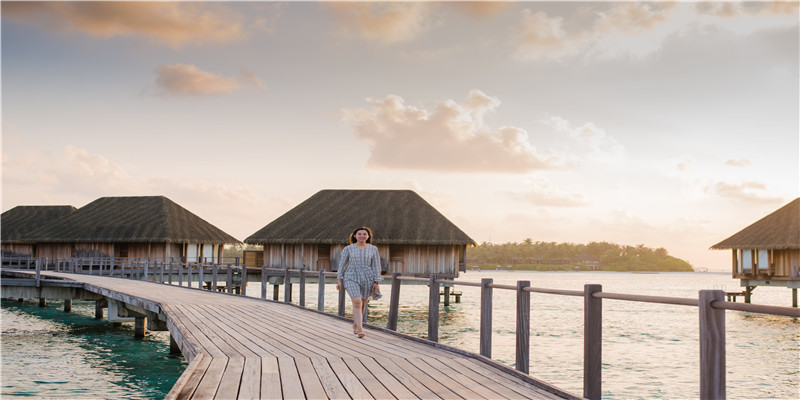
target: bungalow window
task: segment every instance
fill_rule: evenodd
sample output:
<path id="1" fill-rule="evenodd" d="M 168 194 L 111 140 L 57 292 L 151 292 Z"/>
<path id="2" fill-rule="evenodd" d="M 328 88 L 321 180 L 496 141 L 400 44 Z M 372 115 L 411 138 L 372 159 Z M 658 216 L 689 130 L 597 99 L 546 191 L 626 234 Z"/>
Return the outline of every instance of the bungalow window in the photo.
<path id="1" fill-rule="evenodd" d="M 757 250 L 758 257 L 757 258 L 757 265 L 759 270 L 768 270 L 770 264 L 769 259 L 769 254 L 768 250 L 762 250 Z"/>

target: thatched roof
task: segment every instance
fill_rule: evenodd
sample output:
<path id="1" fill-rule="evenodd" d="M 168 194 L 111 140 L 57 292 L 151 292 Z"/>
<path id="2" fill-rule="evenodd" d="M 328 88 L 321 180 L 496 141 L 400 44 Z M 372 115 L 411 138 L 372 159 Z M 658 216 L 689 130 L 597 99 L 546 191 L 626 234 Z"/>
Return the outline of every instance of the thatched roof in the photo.
<path id="1" fill-rule="evenodd" d="M 373 244 L 456 245 L 475 244 L 473 240 L 416 193 L 410 190 L 322 190 L 279 217 L 246 239 L 244 243 L 255 244 L 282 243 L 331 244 L 347 243 L 350 234 L 355 227 L 366 226 L 371 228 L 374 235 Z"/>
<path id="2" fill-rule="evenodd" d="M 222 244 L 241 243 L 238 240 L 172 201 L 163 196 L 145 196 L 143 197 L 106 197 L 100 198 L 73 212 L 29 234 L 25 238 L 36 242 L 81 243 L 166 243 L 205 243 Z"/>
<path id="3" fill-rule="evenodd" d="M 711 247 L 713 249 L 800 249 L 800 198 L 798 198 L 783 207 L 759 220 L 730 237 Z"/>
<path id="4" fill-rule="evenodd" d="M 25 235 L 61 217 L 77 210 L 74 206 L 64 205 L 56 206 L 17 206 L 3 213 L 0 217 L 0 229 L 2 242 L 10 244 L 15 243 L 25 243 L 22 239 Z"/>

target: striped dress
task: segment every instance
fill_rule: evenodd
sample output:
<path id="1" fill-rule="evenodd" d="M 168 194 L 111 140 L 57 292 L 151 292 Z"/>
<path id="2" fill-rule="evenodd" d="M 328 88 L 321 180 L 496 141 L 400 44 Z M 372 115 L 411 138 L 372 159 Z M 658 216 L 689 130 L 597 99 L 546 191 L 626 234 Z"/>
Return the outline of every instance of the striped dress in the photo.
<path id="1" fill-rule="evenodd" d="M 373 284 L 382 280 L 381 273 L 381 265 L 377 247 L 371 244 L 361 250 L 356 244 L 352 244 L 345 247 L 342 252 L 339 263 L 337 277 L 339 279 L 343 279 L 344 288 L 351 298 L 355 297 L 368 298 Z"/>

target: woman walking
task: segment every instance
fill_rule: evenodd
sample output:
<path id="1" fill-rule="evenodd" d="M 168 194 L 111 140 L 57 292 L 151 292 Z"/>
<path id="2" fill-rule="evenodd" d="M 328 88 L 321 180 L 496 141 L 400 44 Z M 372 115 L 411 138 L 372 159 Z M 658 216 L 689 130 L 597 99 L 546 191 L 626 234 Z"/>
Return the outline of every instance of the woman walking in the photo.
<path id="1" fill-rule="evenodd" d="M 337 275 L 337 290 L 344 288 L 350 297 L 353 306 L 354 332 L 360 338 L 367 336 L 363 330 L 362 318 L 369 296 L 379 288 L 379 283 L 382 279 L 380 259 L 377 247 L 371 244 L 372 232 L 368 227 L 359 227 L 353 231 L 350 237 L 350 244 L 343 249 L 339 263 Z"/>

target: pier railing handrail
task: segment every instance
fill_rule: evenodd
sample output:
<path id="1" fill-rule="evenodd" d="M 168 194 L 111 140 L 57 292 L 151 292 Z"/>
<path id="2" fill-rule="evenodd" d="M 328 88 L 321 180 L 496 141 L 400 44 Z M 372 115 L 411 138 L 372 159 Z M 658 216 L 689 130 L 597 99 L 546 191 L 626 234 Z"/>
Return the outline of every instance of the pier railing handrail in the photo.
<path id="1" fill-rule="evenodd" d="M 602 299 L 699 307 L 700 377 L 700 398 L 705 399 L 725 399 L 725 310 L 732 310 L 783 316 L 800 317 L 800 309 L 787 307 L 729 302 L 724 300 L 725 292 L 720 290 L 700 290 L 698 299 L 603 292 L 600 284 L 586 284 L 583 291 L 532 287 L 529 281 L 517 281 L 516 285 L 495 284 L 491 278 L 484 278 L 479 282 L 460 281 L 431 275 L 427 278 L 394 273 L 391 277 L 391 291 L 387 329 L 397 330 L 401 281 L 424 283 L 429 284 L 428 340 L 438 342 L 440 284 L 449 287 L 457 285 L 481 287 L 480 326 L 480 354 L 491 359 L 492 311 L 493 289 L 516 291 L 516 370 L 529 373 L 530 337 L 530 293 L 584 297 L 584 368 L 583 397 L 590 399 L 600 399 L 602 394 Z M 211 274 L 208 290 L 219 290 L 218 274 L 224 274 L 227 293 L 232 294 L 238 277 L 240 288 L 238 294 L 246 296 L 247 271 L 255 268 L 242 265 L 220 264 L 172 260 L 168 262 L 146 259 L 122 260 L 121 269 L 114 269 L 115 264 L 111 258 L 38 259 L 21 257 L 13 260 L 25 261 L 28 269 L 34 264 L 36 285 L 40 285 L 40 272 L 52 264 L 57 271 L 106 275 L 156 281 L 160 283 L 174 284 L 173 274 L 177 274 L 177 284 L 183 287 L 183 276 L 187 278 L 187 287 L 191 287 L 195 276 L 198 281 L 197 289 L 203 289 L 205 272 Z M 261 266 L 261 299 L 265 301 L 268 276 L 284 277 L 281 282 L 274 282 L 274 300 L 278 300 L 277 284 L 284 284 L 284 302 L 292 302 L 291 286 L 292 278 L 299 277 L 300 294 L 299 299 L 300 306 L 305 307 L 305 278 L 312 275 L 318 275 L 318 311 L 324 311 L 325 281 L 329 278 L 336 277 L 338 273 L 304 268 L 276 268 Z M 338 314 L 344 317 L 345 291 L 341 290 L 338 297 Z M 12 257 L 2 257 L 4 269 Z M 82 268 L 88 259 L 89 270 Z"/>

